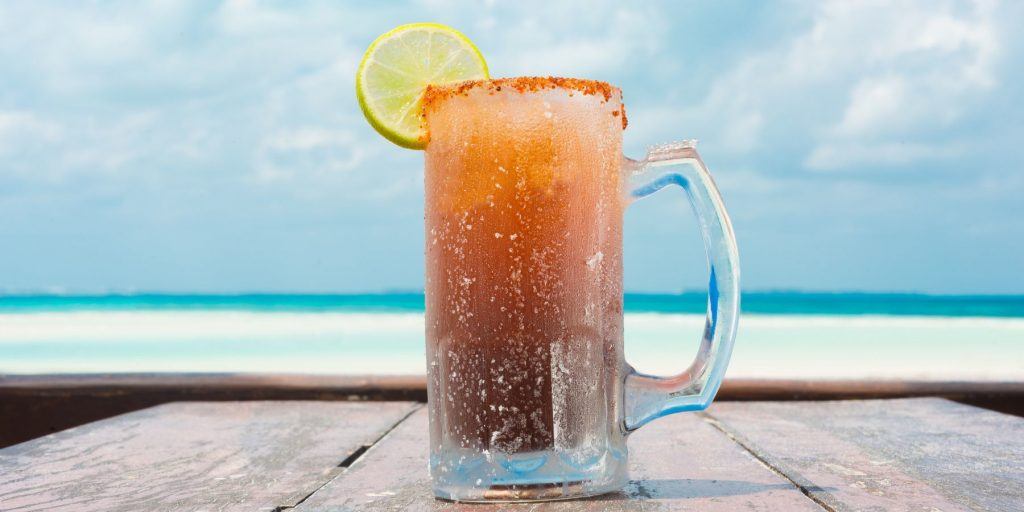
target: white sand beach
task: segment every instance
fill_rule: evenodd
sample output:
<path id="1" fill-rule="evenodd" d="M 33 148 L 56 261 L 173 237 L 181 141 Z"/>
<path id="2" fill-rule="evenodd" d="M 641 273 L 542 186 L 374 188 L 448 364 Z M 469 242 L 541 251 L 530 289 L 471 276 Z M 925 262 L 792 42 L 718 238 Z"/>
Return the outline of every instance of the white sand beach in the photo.
<path id="1" fill-rule="evenodd" d="M 419 374 L 424 372 L 423 316 L 417 313 L 264 312 L 226 311 L 80 311 L 0 314 L 0 373 L 163 372 L 268 372 L 334 374 Z M 743 316 L 728 377 L 755 378 L 965 380 L 1024 380 L 1024 318 L 957 317 L 760 315 Z M 671 374 L 687 366 L 695 350 L 704 319 L 699 315 L 632 313 L 626 315 L 626 355 L 636 369 L 653 374 Z"/>

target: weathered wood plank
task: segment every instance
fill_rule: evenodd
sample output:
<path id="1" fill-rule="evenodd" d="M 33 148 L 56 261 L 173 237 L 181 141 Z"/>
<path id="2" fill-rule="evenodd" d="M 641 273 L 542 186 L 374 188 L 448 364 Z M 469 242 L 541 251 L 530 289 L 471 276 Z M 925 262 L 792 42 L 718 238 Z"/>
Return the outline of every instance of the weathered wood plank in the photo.
<path id="1" fill-rule="evenodd" d="M 433 498 L 426 467 L 427 453 L 427 413 L 425 409 L 417 412 L 399 426 L 341 475 L 298 506 L 295 512 L 356 511 L 422 511 L 426 510 L 487 512 L 494 511 L 618 511 L 689 510 L 818 511 L 823 510 L 791 484 L 765 467 L 722 433 L 696 415 L 680 415 L 656 422 L 635 434 L 630 440 L 632 482 L 623 492 L 584 500 L 527 504 L 468 505 L 439 501 Z"/>
<path id="2" fill-rule="evenodd" d="M 789 478 L 804 487 L 815 498 L 835 510 L 940 511 L 947 512 L 958 510 L 1024 511 L 1024 419 L 933 398 L 831 402 L 717 403 L 708 412 L 720 427 Z"/>
<path id="3" fill-rule="evenodd" d="M 339 464 L 354 452 L 376 440 L 420 405 L 407 402 L 379 403 L 323 402 L 195 402 L 168 404 L 93 423 L 0 450 L 0 510 L 25 512 L 42 510 L 93 511 L 254 511 L 294 505 L 340 472 Z"/>

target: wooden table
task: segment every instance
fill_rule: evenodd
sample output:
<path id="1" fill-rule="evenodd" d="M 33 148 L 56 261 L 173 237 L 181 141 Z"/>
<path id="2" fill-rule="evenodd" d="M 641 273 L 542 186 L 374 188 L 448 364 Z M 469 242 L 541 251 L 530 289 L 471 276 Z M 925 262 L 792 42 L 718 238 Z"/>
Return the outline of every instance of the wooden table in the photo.
<path id="1" fill-rule="evenodd" d="M 622 492 L 586 500 L 522 505 L 465 505 L 433 500 L 426 471 L 427 421 L 425 406 L 412 402 L 195 402 L 167 404 L 78 427 L 0 450 L 0 511 L 205 511 L 528 510 L 532 511 L 723 510 L 805 511 L 886 510 L 905 511 L 1024 510 L 1024 419 L 935 398 L 913 399 L 817 402 L 718 402 L 706 413 L 677 415 L 654 422 L 630 437 L 631 482 Z"/>

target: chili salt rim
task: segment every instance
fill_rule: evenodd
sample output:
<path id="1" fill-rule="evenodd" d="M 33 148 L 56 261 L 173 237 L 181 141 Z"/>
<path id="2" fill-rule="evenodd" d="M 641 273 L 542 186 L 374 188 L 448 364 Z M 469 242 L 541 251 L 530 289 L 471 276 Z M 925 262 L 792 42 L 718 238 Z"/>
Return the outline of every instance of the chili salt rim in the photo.
<path id="1" fill-rule="evenodd" d="M 428 85 L 423 95 L 421 106 L 422 116 L 432 107 L 442 101 L 458 95 L 467 95 L 469 91 L 480 88 L 486 89 L 493 92 L 498 92 L 507 88 L 520 93 L 559 89 L 565 89 L 587 95 L 592 95 L 602 97 L 604 101 L 610 100 L 614 93 L 618 92 L 621 99 L 621 89 L 606 82 L 595 80 L 546 76 L 548 77 L 519 77 L 476 80 L 471 80 L 442 85 Z M 621 117 L 624 130 L 628 124 L 624 104 L 620 104 L 620 108 L 611 113 L 616 117 Z"/>

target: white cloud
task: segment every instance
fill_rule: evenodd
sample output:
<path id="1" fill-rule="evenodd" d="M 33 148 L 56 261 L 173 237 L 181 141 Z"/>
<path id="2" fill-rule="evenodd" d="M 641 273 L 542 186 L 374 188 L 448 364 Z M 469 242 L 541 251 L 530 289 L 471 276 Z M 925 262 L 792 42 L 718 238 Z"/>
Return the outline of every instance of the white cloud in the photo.
<path id="1" fill-rule="evenodd" d="M 362 122 L 351 88 L 351 76 L 366 38 L 355 25 L 374 19 L 376 7 L 314 3 L 277 8 L 262 3 L 228 2 L 212 13 L 202 4 L 148 2 L 144 5 L 128 4 L 116 10 L 92 6 L 0 5 L 0 79 L 10 86 L 0 92 L 0 170 L 21 170 L 17 181 L 47 186 L 69 182 L 68 177 L 89 177 L 87 183 L 98 188 L 136 191 L 140 179 L 168 194 L 194 189 L 195 184 L 180 182 L 191 174 L 215 173 L 205 179 L 246 181 L 249 177 L 268 174 L 267 168 L 300 175 L 293 186 L 315 188 L 327 172 L 348 169 L 365 161 L 367 150 L 350 127 Z M 298 133 L 290 148 L 264 146 L 283 133 Z M 309 125 L 335 135 L 314 145 Z M 310 172 L 320 166 L 326 173 Z"/>
<path id="2" fill-rule="evenodd" d="M 372 152 L 362 145 L 351 131 L 317 127 L 302 127 L 293 130 L 279 131 L 268 135 L 263 141 L 260 149 L 257 154 L 255 166 L 256 180 L 262 183 L 273 183 L 304 178 L 308 178 L 307 174 L 342 173 L 356 169 L 366 161 Z"/>
<path id="3" fill-rule="evenodd" d="M 861 166 L 883 165 L 894 166 L 918 163 L 933 162 L 958 156 L 966 153 L 966 146 L 954 142 L 944 145 L 935 144 L 891 142 L 857 143 L 845 142 L 841 143 L 826 143 L 816 146 L 803 163 L 809 168 L 817 170 L 831 170 Z"/>
<path id="4" fill-rule="evenodd" d="M 950 140 L 942 130 L 960 120 L 972 103 L 999 84 L 994 64 L 999 48 L 994 6 L 989 2 L 962 3 L 921 1 L 899 3 L 830 1 L 817 4 L 806 30 L 744 58 L 714 82 L 703 102 L 678 114 L 689 123 L 704 127 L 707 136 L 735 152 L 752 151 L 772 142 L 770 129 L 808 138 L 803 142 L 811 147 L 804 163 L 813 169 L 841 169 L 849 166 L 877 163 L 912 163 L 948 153 Z M 903 144 L 890 144 L 890 139 L 915 139 Z"/>
<path id="5" fill-rule="evenodd" d="M 352 133 L 348 131 L 309 127 L 296 130 L 272 134 L 266 142 L 267 148 L 277 150 L 297 150 L 304 151 L 341 145 L 351 145 L 354 139 Z"/>
<path id="6" fill-rule="evenodd" d="M 6 111 L 0 110 L 0 156 L 17 152 L 40 148 L 52 143 L 60 138 L 62 130 L 60 125 L 52 121 L 41 118 L 31 112 L 19 111 Z"/>
<path id="7" fill-rule="evenodd" d="M 908 117 L 900 115 L 912 97 L 905 77 L 899 76 L 891 76 L 862 81 L 855 86 L 843 116 L 834 132 L 841 136 L 870 136 L 877 130 L 891 126 L 892 121 L 900 122 Z"/>
<path id="8" fill-rule="evenodd" d="M 134 179 L 151 179 L 169 166 L 186 166 L 191 162 L 205 157 L 209 138 L 195 136 L 203 132 L 178 131 L 172 123 L 174 115 L 166 109 L 141 109 L 116 112 L 103 119 L 92 116 L 65 116 L 61 123 L 34 111 L 0 111 L 0 178 L 15 178 L 22 183 L 36 183 L 46 186 L 65 184 L 72 177 L 85 177 L 98 182 L 108 180 L 124 185 Z"/>
<path id="9" fill-rule="evenodd" d="M 515 15 L 500 16 L 512 4 L 496 6 L 476 23 L 486 44 L 488 35 L 496 39 L 488 56 L 498 74 L 504 76 L 527 75 L 544 75 L 590 77 L 602 77 L 622 71 L 631 59 L 641 54 L 656 51 L 664 42 L 667 24 L 651 7 L 640 4 L 625 5 L 615 2 L 591 2 L 585 5 L 567 2 L 535 3 L 517 6 Z M 503 19 L 513 21 L 493 30 L 495 13 Z"/>

